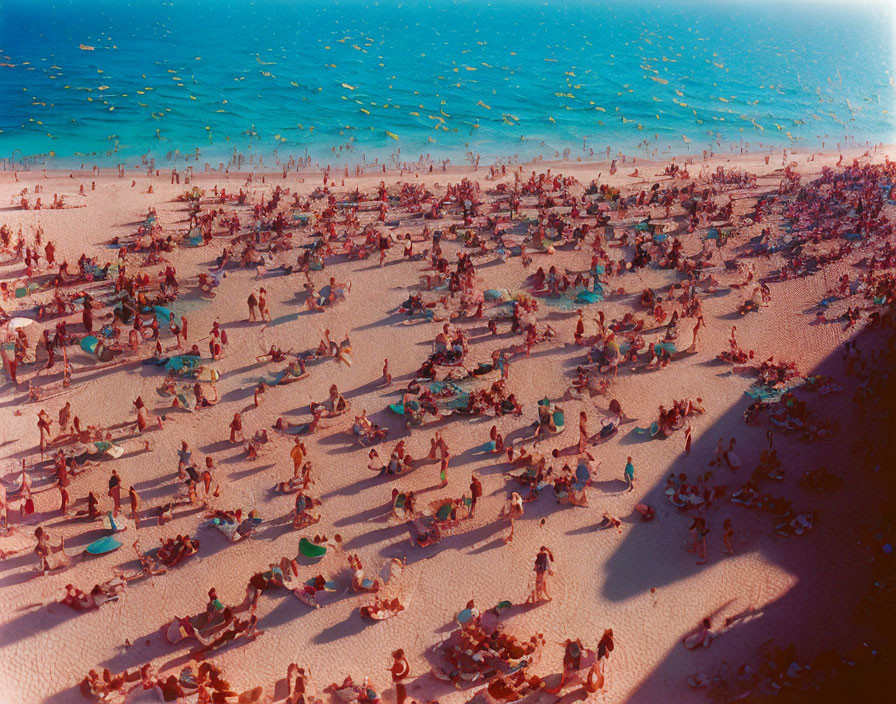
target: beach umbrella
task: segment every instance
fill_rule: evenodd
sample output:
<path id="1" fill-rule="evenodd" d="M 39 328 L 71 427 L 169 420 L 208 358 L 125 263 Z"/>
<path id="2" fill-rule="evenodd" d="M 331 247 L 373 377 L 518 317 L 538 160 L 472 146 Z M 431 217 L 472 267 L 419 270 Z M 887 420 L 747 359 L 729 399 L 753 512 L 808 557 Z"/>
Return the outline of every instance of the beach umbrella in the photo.
<path id="1" fill-rule="evenodd" d="M 19 329 L 27 327 L 36 322 L 32 319 L 21 317 L 16 317 L 8 320 L 3 323 L 3 327 L 7 332 L 12 333 Z"/>

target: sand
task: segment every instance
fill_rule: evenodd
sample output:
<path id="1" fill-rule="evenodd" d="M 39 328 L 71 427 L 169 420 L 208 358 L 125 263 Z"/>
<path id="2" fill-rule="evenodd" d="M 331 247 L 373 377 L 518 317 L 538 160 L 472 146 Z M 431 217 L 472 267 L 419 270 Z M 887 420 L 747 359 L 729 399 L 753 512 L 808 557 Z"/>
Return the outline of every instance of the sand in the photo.
<path id="1" fill-rule="evenodd" d="M 445 637 L 455 615 L 471 597 L 484 609 L 505 598 L 520 604 L 532 586 L 532 562 L 540 545 L 548 545 L 557 559 L 552 602 L 514 612 L 507 628 L 524 636 L 541 630 L 548 644 L 538 672 L 559 672 L 564 638 L 580 638 L 593 648 L 604 628 L 614 628 L 617 646 L 607 668 L 606 701 L 691 702 L 705 697 L 685 684 L 686 674 L 756 661 L 759 645 L 771 638 L 801 643 L 809 655 L 851 639 L 856 627 L 832 614 L 845 613 L 857 598 L 866 568 L 850 550 L 852 535 L 837 525 L 875 494 L 875 480 L 848 482 L 836 494 L 809 496 L 796 486 L 801 471 L 823 464 L 840 470 L 849 463 L 849 444 L 838 440 L 806 444 L 780 434 L 775 442 L 788 474 L 776 489 L 821 518 L 807 537 L 776 537 L 768 516 L 723 501 L 709 511 L 709 561 L 699 566 L 685 548 L 689 521 L 662 497 L 663 482 L 671 470 L 692 476 L 707 470 L 718 439 L 736 437 L 747 475 L 764 445 L 766 426 L 745 426 L 742 417 L 752 379 L 712 363 L 736 323 L 742 348 L 796 362 L 801 370 L 841 368 L 838 347 L 854 333 L 838 325 L 809 326 L 811 308 L 837 279 L 838 266 L 813 277 L 774 284 L 770 308 L 732 320 L 741 292 L 705 298 L 706 328 L 699 353 L 648 374 L 620 373 L 610 393 L 641 426 L 651 423 L 660 404 L 700 395 L 707 412 L 693 421 L 693 451 L 684 455 L 684 433 L 646 442 L 627 425 L 615 439 L 591 450 L 601 464 L 585 509 L 558 505 L 549 491 L 527 506 L 512 543 L 504 546 L 497 513 L 515 486 L 503 478 L 503 459 L 470 452 L 487 439 L 492 420 L 455 417 L 438 425 L 456 456 L 449 467 L 449 486 L 439 490 L 436 464 L 392 481 L 367 471 L 367 450 L 353 441 L 350 415 L 323 421 L 316 435 L 306 438 L 324 519 L 308 530 L 294 531 L 284 523 L 294 497 L 272 494 L 272 485 L 291 476 L 291 438 L 278 435 L 254 462 L 226 441 L 231 414 L 242 410 L 246 434 L 271 426 L 280 415 L 293 422 L 308 421 L 308 403 L 325 398 L 331 383 L 391 432 L 380 454 L 402 436 L 414 457 L 428 452 L 431 428 L 415 428 L 410 435 L 384 410 L 426 356 L 440 324 L 399 325 L 393 312 L 416 283 L 423 264 L 402 260 L 396 247 L 382 269 L 375 260 L 339 262 L 312 276 L 319 289 L 331 275 L 353 284 L 347 301 L 321 313 L 306 313 L 301 302 L 303 275 L 256 277 L 255 270 L 229 270 L 212 301 L 195 296 L 195 275 L 207 270 L 227 239 L 218 237 L 210 247 L 177 250 L 170 256 L 186 294 L 171 307 L 189 318 L 190 343 L 205 338 L 215 319 L 227 330 L 230 343 L 218 367 L 220 404 L 197 412 L 170 411 L 164 428 L 122 441 L 126 456 L 79 474 L 70 488 L 74 500 L 93 490 L 109 508 L 105 488 L 113 465 L 149 508 L 171 498 L 177 490 L 177 453 L 181 440 L 189 441 L 198 460 L 214 456 L 221 508 L 257 509 L 266 522 L 252 539 L 230 545 L 218 531 L 202 529 L 199 555 L 164 575 L 130 584 L 119 601 L 82 615 L 63 606 L 23 607 L 58 597 L 68 582 L 86 590 L 133 562 L 133 528 L 123 533 L 124 549 L 83 561 L 60 573 L 35 577 L 36 558 L 29 552 L 0 561 L 0 702 L 79 702 L 78 683 L 90 668 L 106 667 L 115 672 L 149 662 L 174 673 L 187 662 L 188 644 L 167 644 L 159 630 L 173 616 L 200 613 L 212 585 L 226 604 L 241 601 L 249 577 L 283 556 L 295 556 L 300 536 L 341 534 L 347 551 L 358 553 L 371 573 L 393 557 L 406 557 L 414 595 L 408 610 L 385 622 L 363 622 L 356 609 L 369 599 L 353 594 L 313 611 L 284 591 L 261 596 L 258 612 L 264 635 L 213 655 L 238 691 L 261 683 L 270 696 L 282 697 L 287 664 L 296 662 L 309 669 L 320 688 L 349 674 L 387 690 L 391 650 L 402 646 L 411 662 L 410 696 L 455 703 L 470 697 L 428 677 L 425 651 Z M 38 223 L 57 245 L 57 259 L 75 260 L 82 251 L 105 260 L 116 254 L 103 245 L 113 236 L 126 236 L 153 206 L 165 231 L 185 230 L 185 204 L 173 200 L 186 186 L 171 185 L 167 177 L 50 174 L 0 174 L 0 222 L 28 231 Z M 38 462 L 36 413 L 45 407 L 53 419 L 66 400 L 87 424 L 109 426 L 134 417 L 132 403 L 139 394 L 156 413 L 168 403 L 156 394 L 161 372 L 138 363 L 102 370 L 78 352 L 71 390 L 40 403 L 28 403 L 25 386 L 0 386 L 3 478 L 11 487 L 22 465 Z M 523 418 L 504 417 L 496 422 L 505 436 L 534 421 L 536 400 L 561 397 L 586 349 L 570 344 L 576 316 L 541 308 L 539 316 L 561 334 L 511 365 L 509 384 L 524 406 Z M 466 494 L 472 472 L 480 476 L 485 493 L 475 517 L 437 545 L 424 550 L 409 545 L 406 528 L 386 521 L 392 486 L 421 492 L 420 501 Z M 349 368 L 330 361 L 310 368 L 310 377 L 290 386 L 269 388 L 260 409 L 250 409 L 253 382 L 281 366 L 256 364 L 255 357 L 273 343 L 298 351 L 316 346 L 324 330 L 351 337 L 354 364 Z M 34 470 L 36 513 L 16 537 L 0 538 L 0 548 L 10 550 L 40 522 L 74 554 L 102 533 L 99 524 L 61 518 L 50 472 Z M 526 276 L 542 265 L 586 269 L 590 252 L 559 251 L 552 257 L 538 254 L 527 272 L 516 258 L 476 270 L 485 288 L 520 289 Z M 679 641 L 709 613 L 728 616 L 751 606 L 757 617 L 722 635 L 709 649 L 689 653 Z M 145 550 L 178 533 L 197 534 L 202 511 L 178 509 L 174 521 L 159 527 L 150 519 L 136 531 Z M 563 402 L 570 428 L 538 445 L 541 452 L 574 443 L 579 409 L 587 409 L 593 427 L 607 407 L 607 397 Z M 40 183 L 45 204 L 58 192 L 76 207 L 36 212 L 15 208 L 21 188 Z M 469 321 L 472 363 L 516 339 L 485 334 L 483 322 Z M 645 270 L 615 282 L 629 293 L 674 281 L 670 272 Z M 264 285 L 274 323 L 246 323 L 246 296 Z M 253 194 L 268 192 L 278 183 L 308 194 L 322 179 L 269 176 L 250 185 Z M 195 185 L 236 190 L 245 182 L 236 175 L 197 174 Z M 780 162 L 766 166 L 760 156 L 745 156 L 735 163 L 777 182 Z M 439 192 L 463 173 L 404 176 Z M 383 175 L 338 180 L 335 191 L 373 190 Z M 585 183 L 608 165 L 551 165 Z M 628 295 L 598 305 L 611 320 L 637 305 Z M 734 522 L 736 556 L 722 554 L 721 523 L 728 516 Z M 797 163 L 805 177 L 836 161 L 834 154 Z M 818 401 L 834 415 L 851 392 L 845 379 L 845 390 Z M 657 520 L 643 524 L 632 509 L 641 500 L 657 508 Z M 626 494 L 622 469 L 630 454 L 636 468 L 635 490 Z M 621 531 L 595 529 L 605 510 L 622 519 Z M 395 382 L 387 389 L 377 384 L 386 356 Z M 3 281 L 21 276 L 22 263 L 0 267 Z M 621 184 L 636 183 L 627 164 L 613 180 Z M 649 184 L 660 169 L 638 163 Z M 719 481 L 744 482 L 724 469 Z M 80 183 L 88 184 L 87 197 L 76 195 Z M 691 322 L 685 322 L 681 335 L 689 341 Z M 775 262 L 756 261 L 760 273 Z M 446 243 L 449 259 L 460 247 Z M 80 332 L 79 313 L 69 327 Z"/>

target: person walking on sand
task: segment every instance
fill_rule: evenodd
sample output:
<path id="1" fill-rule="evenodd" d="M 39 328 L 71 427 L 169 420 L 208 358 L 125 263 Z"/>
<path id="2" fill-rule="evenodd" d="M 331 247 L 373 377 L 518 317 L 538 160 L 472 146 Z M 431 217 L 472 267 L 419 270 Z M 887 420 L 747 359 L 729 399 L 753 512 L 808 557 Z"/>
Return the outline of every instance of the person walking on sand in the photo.
<path id="1" fill-rule="evenodd" d="M 409 676 L 409 665 L 402 648 L 392 652 L 393 662 L 389 669 L 395 686 L 396 694 L 396 704 L 404 704 L 406 697 L 406 689 L 403 680 Z"/>
<path id="2" fill-rule="evenodd" d="M 478 501 L 482 496 L 482 486 L 480 481 L 477 476 L 473 475 L 471 477 L 470 487 L 471 495 L 470 518 L 474 518 L 476 506 Z"/>
<path id="3" fill-rule="evenodd" d="M 390 386 L 392 382 L 392 377 L 389 371 L 389 362 L 387 357 L 384 362 L 383 371 L 383 384 L 386 386 Z"/>
<path id="4" fill-rule="evenodd" d="M 634 489 L 634 467 L 632 461 L 632 457 L 629 456 L 624 470 L 624 478 L 626 483 L 628 487 L 627 491 L 630 492 Z"/>
<path id="5" fill-rule="evenodd" d="M 526 603 L 536 603 L 540 601 L 551 601 L 552 599 L 547 590 L 547 576 L 553 576 L 552 564 L 554 561 L 554 556 L 545 546 L 541 546 L 536 556 L 534 565 L 535 577 L 535 586 L 533 591 Z"/>
<path id="6" fill-rule="evenodd" d="M 115 469 L 113 469 L 108 486 L 108 495 L 113 499 L 114 507 L 113 515 L 117 517 L 119 515 L 121 508 L 121 481 L 120 477 Z"/>

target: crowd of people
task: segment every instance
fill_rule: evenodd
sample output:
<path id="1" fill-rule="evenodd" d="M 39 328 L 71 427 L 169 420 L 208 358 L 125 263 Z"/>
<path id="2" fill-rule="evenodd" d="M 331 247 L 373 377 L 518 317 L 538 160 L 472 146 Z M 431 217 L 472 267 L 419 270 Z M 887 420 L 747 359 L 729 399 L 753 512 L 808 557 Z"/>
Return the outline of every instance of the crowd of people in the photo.
<path id="1" fill-rule="evenodd" d="M 429 349 L 404 386 L 394 385 L 388 359 L 370 386 L 397 398 L 383 409 L 401 423 L 375 422 L 332 382 L 327 398 L 308 404 L 311 421 L 249 430 L 245 410 L 234 413 L 220 440 L 243 448 L 246 462 L 274 450 L 283 435 L 291 435 L 289 478 L 271 477 L 275 493 L 296 494 L 288 521 L 297 533 L 334 518 L 312 489 L 312 467 L 324 463 L 316 438 L 352 412 L 349 433 L 366 448 L 377 481 L 393 483 L 390 521 L 407 525 L 412 550 L 425 550 L 483 520 L 481 478 L 471 473 L 469 491 L 423 504 L 418 493 L 393 484 L 424 465 L 438 466 L 433 489 L 446 488 L 459 453 L 450 449 L 443 423 L 483 416 L 493 422 L 483 445 L 461 451 L 491 456 L 505 465 L 506 504 L 486 519 L 509 527 L 501 542 L 510 544 L 526 506 L 549 488 L 560 507 L 588 509 L 594 502 L 600 444 L 615 442 L 630 419 L 610 392 L 620 376 L 669 370 L 699 351 L 707 297 L 721 290 L 747 295 L 729 306 L 732 316 L 755 314 L 772 303 L 773 285 L 849 261 L 851 268 L 819 304 L 814 323 L 842 322 L 845 330 L 892 327 L 896 281 L 892 225 L 887 215 L 896 187 L 896 163 L 854 162 L 805 183 L 789 166 L 776 186 L 742 207 L 732 192 L 756 187 L 756 174 L 720 168 L 697 180 L 676 164 L 653 185 L 622 188 L 550 172 L 525 176 L 520 169 L 492 188 L 466 178 L 437 192 L 418 182 L 339 194 L 329 178 L 305 196 L 284 186 L 228 193 L 220 188 L 184 192 L 189 230 L 175 233 L 150 208 L 129 236 L 113 239 L 114 261 L 81 255 L 72 267 L 38 226 L 28 233 L 0 226 L 0 250 L 10 263 L 24 262 L 25 278 L 2 284 L 3 364 L 9 381 L 37 406 L 37 443 L 30 467 L 23 461 L 16 487 L 0 492 L 2 530 L 25 532 L 34 521 L 32 474 L 46 471 L 59 494 L 58 517 L 110 522 L 111 538 L 94 549 L 112 551 L 127 514 L 135 533 L 151 514 L 163 525 L 183 506 L 185 516 L 197 508 L 233 542 L 253 536 L 262 518 L 222 500 L 223 474 L 210 453 L 201 460 L 183 440 L 170 474 L 177 490 L 146 508 L 135 485 L 124 486 L 115 461 L 134 453 L 172 466 L 175 458 L 156 457 L 151 436 L 176 429 L 181 410 L 197 415 L 222 402 L 216 387 L 235 321 L 217 321 L 201 340 L 177 304 L 190 289 L 210 300 L 226 272 L 246 268 L 259 276 L 294 276 L 303 282 L 296 306 L 312 317 L 350 298 L 352 284 L 320 272 L 342 260 L 378 256 L 378 264 L 406 260 L 419 266 L 421 276 L 398 311 L 402 324 L 438 324 Z M 734 326 L 727 350 L 714 351 L 715 362 L 756 378 L 744 419 L 750 425 L 768 424 L 768 445 L 752 475 L 747 472 L 735 437 L 719 439 L 714 458 L 693 473 L 672 472 L 663 488 L 688 550 L 703 564 L 713 557 L 711 521 L 727 556 L 740 551 L 731 505 L 749 507 L 771 515 L 772 532 L 780 536 L 805 536 L 820 519 L 811 508 L 762 487 L 782 480 L 785 471 L 773 445 L 774 433 L 798 433 L 809 439 L 832 437 L 837 428 L 815 409 L 812 394 L 839 389 L 833 380 L 806 376 L 795 364 L 741 350 Z M 367 599 L 358 612 L 377 621 L 406 611 L 411 597 L 403 563 L 390 563 L 389 577 L 369 578 L 358 554 L 344 554 L 341 537 L 304 536 L 299 551 L 306 559 L 321 560 L 309 573 L 291 556 L 250 578 L 244 603 L 227 608 L 211 588 L 206 613 L 169 622 L 169 641 L 197 640 L 196 658 L 262 635 L 256 610 L 261 593 L 282 587 L 313 608 L 322 608 L 351 590 Z M 436 649 L 432 672 L 460 687 L 485 683 L 488 701 L 512 702 L 553 686 L 534 673 L 546 636 L 510 636 L 499 618 L 507 606 L 480 613 L 471 600 L 453 635 Z M 158 377 L 161 404 L 153 409 L 138 395 L 130 417 L 108 426 L 84 424 L 69 400 L 51 417 L 52 399 L 83 382 L 84 372 L 138 364 Z M 261 691 L 235 694 L 213 663 L 201 662 L 173 675 L 156 674 L 151 664 L 118 675 L 91 670 L 81 688 L 102 702 L 126 690 L 159 688 L 167 702 L 201 692 L 200 701 L 256 701 Z M 256 410 L 274 388 L 303 381 L 329 360 L 349 370 L 355 354 L 347 333 L 341 343 L 326 329 L 317 348 L 298 353 L 272 345 L 255 363 L 286 366 L 246 388 Z M 60 602 L 76 610 L 91 610 L 122 597 L 130 580 L 163 573 L 200 552 L 200 542 L 183 531 L 141 556 L 138 574 L 112 577 L 86 593 L 70 584 Z M 568 389 L 526 404 L 515 370 L 538 349 L 576 349 Z M 645 441 L 676 443 L 689 456 L 705 405 L 696 394 L 659 407 L 650 426 L 631 430 Z M 602 689 L 614 635 L 609 628 L 593 650 L 567 638 L 557 690 L 577 677 L 587 696 Z M 859 384 L 855 403 L 870 405 L 887 350 L 861 353 L 856 342 L 846 343 L 849 372 Z M 634 309 L 612 318 L 600 305 L 647 269 L 668 272 L 674 283 L 640 289 Z M 64 571 L 77 561 L 39 525 L 33 530 L 40 573 Z M 573 445 L 542 453 L 538 448 L 566 431 L 567 407 L 593 408 L 595 395 L 610 404 L 595 428 L 581 409 Z M 534 586 L 521 603 L 550 602 L 555 555 L 544 545 L 536 555 Z M 176 255 L 192 247 L 216 248 L 226 240 L 211 266 L 194 280 L 177 272 Z M 265 286 L 248 294 L 245 324 L 261 333 L 275 323 Z M 518 261 L 526 277 L 519 291 L 486 287 L 488 266 Z M 109 466 L 107 501 L 91 491 L 75 497 L 72 479 L 101 472 Z M 372 685 L 348 680 L 327 688 L 360 703 L 380 700 Z M 290 666 L 288 701 L 316 701 L 304 670 Z M 398 704 L 404 703 L 408 668 L 403 651 L 395 651 L 392 670 Z M 636 490 L 637 447 L 617 471 L 627 493 Z M 403 235 L 385 224 L 399 214 L 421 219 L 420 233 Z M 546 263 L 560 250 L 582 262 L 577 271 L 545 263 L 529 274 L 536 256 Z M 837 474 L 824 471 L 803 480 L 818 490 L 837 490 Z M 710 647 L 713 633 L 708 623 L 684 640 L 687 648 Z M 413 458 L 405 440 L 427 434 L 430 453 Z M 658 510 L 642 496 L 629 509 L 645 522 Z M 622 520 L 606 512 L 594 527 L 622 530 Z M 499 418 L 518 425 L 513 443 L 498 429 Z M 575 332 L 555 322 L 551 311 L 575 317 Z M 478 341 L 495 340 L 498 348 L 482 354 Z M 739 234 L 760 227 L 758 238 Z M 121 508 L 125 489 L 131 511 Z M 317 290 L 314 276 L 329 280 Z"/>

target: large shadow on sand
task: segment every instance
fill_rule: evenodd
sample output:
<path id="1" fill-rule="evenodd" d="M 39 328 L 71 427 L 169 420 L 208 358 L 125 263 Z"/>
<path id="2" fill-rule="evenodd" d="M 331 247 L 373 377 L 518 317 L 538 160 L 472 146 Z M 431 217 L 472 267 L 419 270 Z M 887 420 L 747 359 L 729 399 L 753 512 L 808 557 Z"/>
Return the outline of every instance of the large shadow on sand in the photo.
<path id="1" fill-rule="evenodd" d="M 650 703 L 662 701 L 706 701 L 706 691 L 688 689 L 686 675 L 700 670 L 714 676 L 726 653 L 732 672 L 743 663 L 758 665 L 760 648 L 772 632 L 781 647 L 795 642 L 801 663 L 808 661 L 821 651 L 835 647 L 852 648 L 861 638 L 842 643 L 802 642 L 799 635 L 807 620 L 830 619 L 842 622 L 851 619 L 851 610 L 868 578 L 869 560 L 865 553 L 837 557 L 838 550 L 854 550 L 856 525 L 879 518 L 881 502 L 886 502 L 886 482 L 880 481 L 880 493 L 872 483 L 865 487 L 863 515 L 844 515 L 837 502 L 842 490 L 822 495 L 797 486 L 798 478 L 807 470 L 827 465 L 844 479 L 844 484 L 876 482 L 855 459 L 850 462 L 850 442 L 866 431 L 879 441 L 878 460 L 885 468 L 892 453 L 878 428 L 850 419 L 856 409 L 852 397 L 857 382 L 844 374 L 843 348 L 839 348 L 810 373 L 834 376 L 844 390 L 826 397 L 803 393 L 811 408 L 824 417 L 836 416 L 840 419 L 839 432 L 831 439 L 808 442 L 775 431 L 774 443 L 786 471 L 785 481 L 764 480 L 758 492 L 790 497 L 797 514 L 823 505 L 818 524 L 842 521 L 846 524 L 839 549 L 821 536 L 781 537 L 774 532 L 775 519 L 771 514 L 731 503 L 726 496 L 705 513 L 711 531 L 707 565 L 697 565 L 694 555 L 684 549 L 691 518 L 674 507 L 665 497 L 665 478 L 647 491 L 643 500 L 658 510 L 658 521 L 635 522 L 605 566 L 600 594 L 612 602 L 622 602 L 655 589 L 661 599 L 663 587 L 686 580 L 730 557 L 722 553 L 722 519 L 730 516 L 736 528 L 752 526 L 758 537 L 739 551 L 756 554 L 795 576 L 796 586 L 746 619 L 731 626 L 709 650 L 691 653 L 678 641 L 663 660 L 639 685 L 627 701 Z M 742 414 L 751 400 L 745 395 L 735 400 L 727 412 L 695 441 L 690 454 L 683 454 L 683 440 L 675 435 L 667 440 L 647 440 L 654 443 L 670 442 L 670 452 L 679 453 L 668 472 L 685 473 L 691 481 L 707 470 L 715 469 L 714 482 L 728 485 L 729 491 L 742 487 L 757 464 L 759 451 L 766 446 L 767 419 L 755 427 L 745 424 Z M 718 439 L 736 437 L 743 466 L 738 473 L 709 467 Z M 817 602 L 818 594 L 838 589 L 844 596 L 839 612 L 813 613 L 808 607 Z M 742 609 L 753 597 L 731 584 L 728 604 L 705 603 L 705 616 L 713 615 L 714 609 L 738 602 Z M 871 331 L 855 337 L 863 348 L 878 347 L 885 333 Z M 868 636 L 869 627 L 855 624 L 853 630 Z M 887 390 L 892 395 L 896 383 L 890 382 Z M 637 658 L 636 641 L 629 646 Z M 714 619 L 714 629 L 722 625 L 721 619 Z M 641 442 L 633 436 L 623 442 Z M 881 398 L 884 413 L 888 401 Z M 724 654 L 717 652 L 722 641 Z M 874 411 L 869 417 L 885 415 Z"/>

